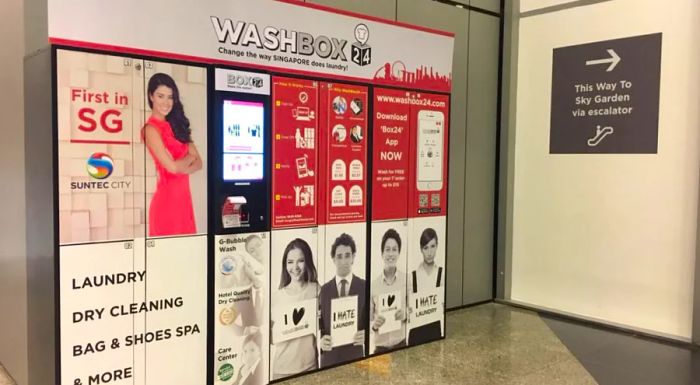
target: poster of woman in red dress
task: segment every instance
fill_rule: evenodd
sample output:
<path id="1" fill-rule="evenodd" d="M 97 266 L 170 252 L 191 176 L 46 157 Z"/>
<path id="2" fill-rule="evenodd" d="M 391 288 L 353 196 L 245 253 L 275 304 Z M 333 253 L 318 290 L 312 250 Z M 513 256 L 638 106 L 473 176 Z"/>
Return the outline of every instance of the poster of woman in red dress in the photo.
<path id="1" fill-rule="evenodd" d="M 200 155 L 194 140 L 190 120 L 186 114 L 178 87 L 173 77 L 165 73 L 155 73 L 149 79 L 147 89 L 147 100 L 152 112 L 143 129 L 143 137 L 150 156 L 155 166 L 157 180 L 148 208 L 148 237 L 195 234 L 207 229 L 198 229 L 190 182 L 190 176 L 201 171 L 205 162 Z"/>

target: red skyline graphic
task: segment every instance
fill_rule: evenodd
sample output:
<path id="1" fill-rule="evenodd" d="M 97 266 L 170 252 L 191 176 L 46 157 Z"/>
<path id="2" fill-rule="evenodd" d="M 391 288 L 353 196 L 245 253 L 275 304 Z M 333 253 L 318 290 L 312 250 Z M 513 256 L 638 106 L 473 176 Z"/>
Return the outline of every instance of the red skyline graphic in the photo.
<path id="1" fill-rule="evenodd" d="M 451 73 L 446 75 L 442 75 L 431 67 L 420 66 L 416 71 L 408 71 L 404 63 L 400 61 L 397 61 L 392 64 L 387 62 L 374 73 L 374 81 L 377 83 L 392 85 L 411 86 L 415 88 L 420 88 L 447 91 L 451 91 Z"/>

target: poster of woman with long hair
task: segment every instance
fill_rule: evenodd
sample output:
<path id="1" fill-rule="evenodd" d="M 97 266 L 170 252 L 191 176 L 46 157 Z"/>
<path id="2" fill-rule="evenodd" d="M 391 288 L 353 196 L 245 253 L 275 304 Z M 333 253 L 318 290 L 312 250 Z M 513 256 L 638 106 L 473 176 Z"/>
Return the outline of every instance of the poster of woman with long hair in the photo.
<path id="1" fill-rule="evenodd" d="M 206 147 L 200 152 L 198 145 L 206 146 L 206 98 L 200 101 L 194 100 L 193 105 L 197 110 L 185 110 L 185 96 L 174 77 L 164 72 L 158 72 L 149 77 L 146 90 L 148 106 L 151 110 L 143 129 L 143 137 L 156 173 L 157 181 L 147 208 L 148 216 L 148 225 L 147 234 L 150 237 L 182 235 L 190 235 L 205 232 L 206 214 L 206 193 L 193 194 L 191 178 L 200 175 L 206 178 L 206 171 L 202 169 L 206 166 Z M 198 108 L 200 103 L 204 106 L 203 112 Z M 186 78 L 180 83 L 186 83 Z"/>

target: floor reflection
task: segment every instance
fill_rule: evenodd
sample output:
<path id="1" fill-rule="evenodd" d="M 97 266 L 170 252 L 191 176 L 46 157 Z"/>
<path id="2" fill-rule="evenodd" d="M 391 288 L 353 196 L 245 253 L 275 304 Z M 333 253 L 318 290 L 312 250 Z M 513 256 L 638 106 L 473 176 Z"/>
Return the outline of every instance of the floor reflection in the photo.
<path id="1" fill-rule="evenodd" d="M 367 360 L 282 382 L 286 385 L 299 384 L 402 384 L 537 384 L 596 384 L 595 381 L 540 318 L 537 314 L 508 306 L 491 303 L 448 313 L 447 319 L 447 339 L 373 358 Z"/>

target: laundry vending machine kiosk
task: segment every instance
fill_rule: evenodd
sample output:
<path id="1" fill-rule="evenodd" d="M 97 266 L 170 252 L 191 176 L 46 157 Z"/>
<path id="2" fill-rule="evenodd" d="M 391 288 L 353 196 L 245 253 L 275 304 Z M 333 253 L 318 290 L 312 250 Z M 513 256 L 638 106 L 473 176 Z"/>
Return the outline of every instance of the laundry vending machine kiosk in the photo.
<path id="1" fill-rule="evenodd" d="M 35 243 L 49 254 L 53 268 L 33 271 L 39 283 L 30 289 L 54 310 L 35 316 L 46 328 L 55 325 L 55 344 L 33 355 L 30 370 L 40 384 L 264 384 L 444 337 L 445 266 L 449 111 L 453 34 L 293 1 L 230 2 L 204 5 L 189 0 L 175 8 L 161 1 L 106 3 L 97 8 L 85 0 L 49 1 L 51 121 L 42 123 L 40 114 L 27 119 L 32 141 L 51 149 L 51 164 L 31 164 L 34 170 L 45 169 L 55 198 L 28 202 L 54 218 L 45 224 L 54 234 Z M 45 92 L 49 84 L 30 83 L 28 97 Z M 28 73 L 42 67 L 40 55 L 29 60 Z"/>

